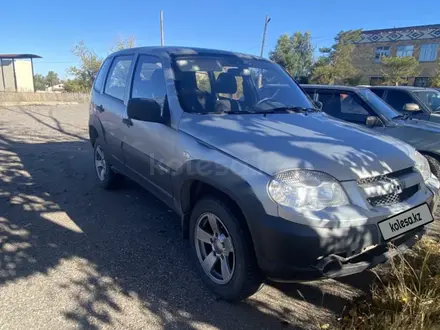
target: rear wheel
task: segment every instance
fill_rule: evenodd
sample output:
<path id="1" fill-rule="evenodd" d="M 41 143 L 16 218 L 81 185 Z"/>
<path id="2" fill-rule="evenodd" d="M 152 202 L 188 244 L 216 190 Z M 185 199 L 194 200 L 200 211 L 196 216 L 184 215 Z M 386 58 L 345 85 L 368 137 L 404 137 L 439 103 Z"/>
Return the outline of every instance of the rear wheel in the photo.
<path id="1" fill-rule="evenodd" d="M 112 170 L 105 153 L 100 138 L 95 140 L 94 149 L 94 162 L 95 172 L 99 181 L 100 188 L 108 189 L 112 189 L 116 187 L 120 184 L 121 179 L 121 175 L 116 173 Z"/>
<path id="2" fill-rule="evenodd" d="M 440 162 L 432 156 L 424 154 L 423 156 L 426 158 L 429 164 L 431 172 L 438 178 L 440 179 Z"/>
<path id="3" fill-rule="evenodd" d="M 190 237 L 192 252 L 198 271 L 208 288 L 221 298 L 231 301 L 244 299 L 255 293 L 260 286 L 262 281 L 259 269 L 256 262 L 251 241 L 248 233 L 237 216 L 225 202 L 214 197 L 206 197 L 198 202 L 192 211 L 190 223 Z"/>

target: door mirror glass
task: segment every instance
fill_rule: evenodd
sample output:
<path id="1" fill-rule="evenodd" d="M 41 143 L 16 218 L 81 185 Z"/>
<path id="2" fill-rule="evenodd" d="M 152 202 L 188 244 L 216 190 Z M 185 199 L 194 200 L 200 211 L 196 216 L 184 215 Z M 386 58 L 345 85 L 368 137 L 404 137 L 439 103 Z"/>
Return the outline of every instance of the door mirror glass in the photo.
<path id="1" fill-rule="evenodd" d="M 165 123 L 166 121 L 163 115 L 162 109 L 158 102 L 152 99 L 142 98 L 133 98 L 128 101 L 127 112 L 128 118 L 148 122 Z"/>
<path id="2" fill-rule="evenodd" d="M 322 110 L 323 106 L 323 103 L 319 101 L 313 101 L 314 106 L 319 110 Z"/>
<path id="3" fill-rule="evenodd" d="M 403 106 L 403 111 L 416 112 L 421 111 L 421 110 L 418 104 L 412 103 L 408 103 Z"/>
<path id="4" fill-rule="evenodd" d="M 366 123 L 365 121 L 366 126 L 371 128 L 379 125 L 381 122 L 380 118 L 376 116 L 368 116 L 366 119 Z"/>

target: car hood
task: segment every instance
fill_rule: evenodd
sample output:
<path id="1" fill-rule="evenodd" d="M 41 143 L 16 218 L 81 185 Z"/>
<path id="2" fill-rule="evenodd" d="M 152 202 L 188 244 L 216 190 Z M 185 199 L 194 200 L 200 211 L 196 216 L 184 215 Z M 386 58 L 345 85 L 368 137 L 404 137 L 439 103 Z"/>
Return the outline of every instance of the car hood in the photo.
<path id="1" fill-rule="evenodd" d="M 386 128 L 385 133 L 402 140 L 410 144 L 418 150 L 434 152 L 436 153 L 440 152 L 440 123 L 437 123 L 429 121 L 409 118 L 405 120 L 392 120 L 391 123 L 390 128 Z"/>
<path id="2" fill-rule="evenodd" d="M 411 146 L 394 138 L 334 119 L 322 113 L 296 114 L 283 114 L 215 115 L 200 115 L 184 113 L 180 122 L 179 129 L 213 147 L 270 175 L 283 171 L 293 169 L 307 169 L 325 172 L 341 181 L 358 179 L 387 173 L 414 166 L 412 158 L 414 150 Z"/>
<path id="3" fill-rule="evenodd" d="M 440 113 L 431 113 L 429 117 L 429 121 L 437 123 L 440 123 Z"/>

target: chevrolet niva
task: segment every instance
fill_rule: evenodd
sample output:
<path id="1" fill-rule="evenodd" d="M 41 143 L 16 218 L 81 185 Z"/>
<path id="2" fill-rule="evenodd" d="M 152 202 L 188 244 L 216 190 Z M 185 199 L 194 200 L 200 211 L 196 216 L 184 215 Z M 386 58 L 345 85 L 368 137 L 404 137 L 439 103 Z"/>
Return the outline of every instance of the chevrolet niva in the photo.
<path id="1" fill-rule="evenodd" d="M 344 276 L 365 270 L 392 257 L 396 250 L 387 248 L 391 242 L 399 249 L 409 248 L 432 220 L 439 189 L 439 181 L 431 174 L 427 160 L 412 147 L 398 140 L 334 119 L 320 111 L 290 76 L 279 66 L 267 60 L 253 56 L 217 50 L 171 47 L 143 47 L 123 50 L 110 55 L 104 62 L 96 78 L 91 96 L 89 128 L 91 142 L 94 147 L 94 165 L 99 184 L 104 188 L 113 188 L 124 175 L 138 182 L 174 210 L 180 217 L 184 237 L 188 237 L 197 270 L 208 287 L 217 295 L 227 300 L 243 299 L 256 292 L 265 277 L 277 281 L 309 280 Z M 285 86 L 262 98 L 260 91 L 275 85 Z"/>

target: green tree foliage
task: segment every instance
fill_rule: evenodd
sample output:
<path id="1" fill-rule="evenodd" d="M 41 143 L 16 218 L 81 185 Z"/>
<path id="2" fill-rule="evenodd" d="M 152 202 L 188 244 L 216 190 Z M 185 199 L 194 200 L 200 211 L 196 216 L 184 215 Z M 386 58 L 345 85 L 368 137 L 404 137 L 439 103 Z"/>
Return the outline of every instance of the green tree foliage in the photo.
<path id="1" fill-rule="evenodd" d="M 311 35 L 308 31 L 304 33 L 296 32 L 292 35 L 284 34 L 278 39 L 277 44 L 274 50 L 270 52 L 269 57 L 273 61 L 284 67 L 292 76 L 296 78 L 309 76 L 312 68 L 314 47 L 312 46 L 311 39 Z"/>
<path id="2" fill-rule="evenodd" d="M 335 38 L 335 44 L 328 48 L 321 48 L 320 51 L 322 55 L 319 57 L 312 70 L 312 81 L 316 83 L 325 84 L 348 84 L 358 81 L 359 73 L 352 63 L 353 53 L 355 47 L 354 42 L 360 39 L 361 29 L 357 30 L 341 31 Z"/>
<path id="3" fill-rule="evenodd" d="M 72 92 L 88 92 L 91 88 L 101 65 L 103 61 L 103 57 L 97 55 L 95 51 L 89 48 L 85 45 L 84 41 L 80 41 L 77 45 L 75 45 L 72 51 L 74 55 L 78 58 L 80 65 L 71 67 L 67 71 L 69 75 L 73 76 L 73 79 L 68 79 L 65 83 L 65 90 Z M 131 37 L 125 38 L 119 37 L 115 44 L 110 48 L 110 52 L 113 52 L 127 48 L 131 48 L 135 46 L 135 38 Z"/>
<path id="4" fill-rule="evenodd" d="M 71 80 L 66 82 L 67 85 L 72 85 L 73 82 L 76 82 L 73 85 L 77 88 L 81 87 L 87 89 L 85 90 L 90 90 L 92 86 L 103 60 L 103 58 L 97 55 L 94 50 L 90 49 L 85 45 L 84 41 L 80 41 L 77 45 L 75 45 L 72 51 L 73 53 L 78 59 L 80 63 L 78 67 L 77 66 L 73 66 L 68 69 L 68 73 L 75 78 Z"/>
<path id="5" fill-rule="evenodd" d="M 44 91 L 46 87 L 46 81 L 45 77 L 41 74 L 35 74 L 34 77 L 34 82 L 35 90 L 42 91 Z"/>
<path id="6" fill-rule="evenodd" d="M 382 67 L 381 72 L 383 76 L 385 84 L 392 85 L 398 85 L 403 84 L 407 82 L 407 77 L 416 76 L 420 73 L 420 67 L 418 62 L 415 57 L 382 57 Z"/>
<path id="7" fill-rule="evenodd" d="M 60 79 L 59 78 L 57 73 L 53 71 L 49 71 L 46 76 L 45 79 L 46 85 L 51 86 L 51 87 L 55 85 L 59 84 Z"/>
<path id="8" fill-rule="evenodd" d="M 431 80 L 431 87 L 440 87 L 440 61 L 437 65 L 437 68 L 434 75 Z"/>

